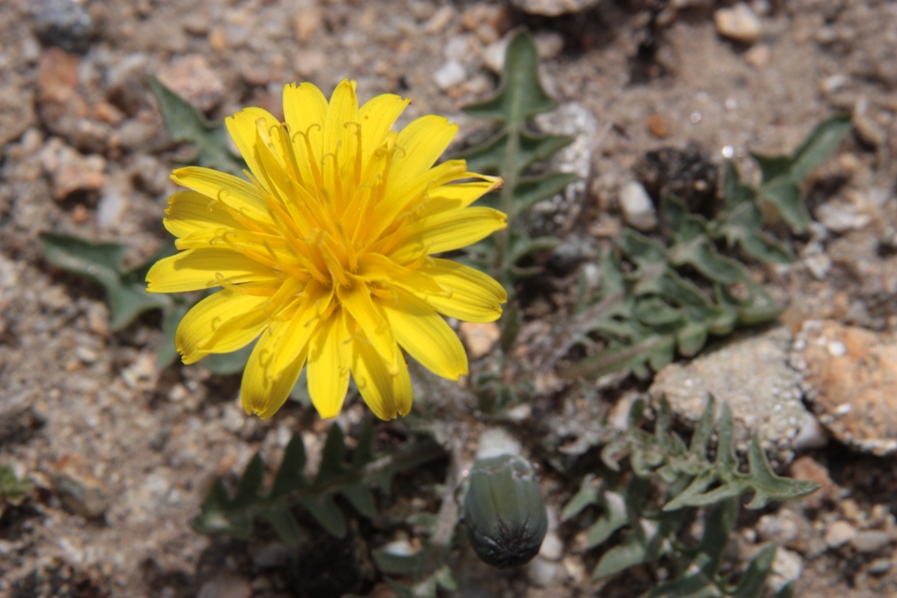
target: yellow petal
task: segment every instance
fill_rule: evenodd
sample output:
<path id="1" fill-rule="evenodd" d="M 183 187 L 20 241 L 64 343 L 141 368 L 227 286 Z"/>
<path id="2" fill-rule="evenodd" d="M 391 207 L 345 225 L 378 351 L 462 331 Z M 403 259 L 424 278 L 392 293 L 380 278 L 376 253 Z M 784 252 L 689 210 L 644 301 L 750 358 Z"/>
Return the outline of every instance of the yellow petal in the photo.
<path id="1" fill-rule="evenodd" d="M 383 145 L 386 139 L 386 134 L 411 101 L 392 94 L 382 94 L 371 99 L 360 108 L 358 116 L 361 124 L 362 144 L 362 160 L 365 165 L 376 150 Z"/>
<path id="2" fill-rule="evenodd" d="M 177 349 L 182 355 L 185 364 L 193 363 L 211 353 L 223 353 L 237 350 L 243 347 L 260 335 L 267 325 L 269 317 L 263 306 L 269 301 L 270 296 L 249 295 L 226 288 L 200 301 L 189 310 L 178 325 L 175 341 Z"/>
<path id="3" fill-rule="evenodd" d="M 399 344 L 413 357 L 423 365 L 438 375 L 449 379 L 456 380 L 468 371 L 466 354 L 460 341 L 455 333 L 442 318 L 426 303 L 403 290 L 395 288 L 395 301 L 383 300 L 379 302 Z"/>
<path id="4" fill-rule="evenodd" d="M 366 338 L 356 338 L 353 342 L 352 376 L 365 402 L 374 414 L 381 419 L 390 420 L 409 413 L 412 403 L 412 387 L 407 365 L 404 360 L 400 360 L 397 375 L 391 375 L 387 370 L 386 365 L 380 356 L 371 346 Z"/>
<path id="5" fill-rule="evenodd" d="M 422 250 L 428 255 L 454 250 L 467 246 L 481 240 L 496 231 L 506 228 L 506 215 L 490 208 L 473 207 L 440 213 L 399 229 L 392 239 L 393 243 L 386 243 L 377 249 L 401 265 L 418 258 Z"/>
<path id="6" fill-rule="evenodd" d="M 328 310 L 333 296 L 333 291 L 313 278 L 303 289 L 297 308 L 291 318 L 282 325 L 284 329 L 276 344 L 272 344 L 272 367 L 274 371 L 286 368 L 293 356 L 306 349 L 308 342 L 314 332 L 319 321 L 332 310 Z"/>
<path id="7" fill-rule="evenodd" d="M 364 234 L 366 239 L 376 239 L 396 226 L 400 215 L 413 211 L 426 200 L 426 194 L 431 189 L 468 176 L 466 169 L 466 163 L 462 160 L 449 160 L 428 171 L 407 179 L 399 179 L 393 176 L 388 177 L 383 199 L 376 207 L 376 218 L 367 223 Z"/>
<path id="8" fill-rule="evenodd" d="M 465 208 L 469 206 L 485 194 L 501 188 L 503 181 L 500 177 L 488 177 L 484 175 L 474 175 L 483 180 L 472 182 L 445 184 L 428 191 L 428 199 L 433 202 L 442 201 L 450 205 L 457 204 L 458 207 Z"/>
<path id="9" fill-rule="evenodd" d="M 451 293 L 443 288 L 425 273 L 420 270 L 415 270 L 401 266 L 385 256 L 375 253 L 365 253 L 358 257 L 359 271 L 357 277 L 370 282 L 374 281 L 387 283 L 400 284 L 406 288 L 418 294 L 438 294 L 447 296 Z"/>
<path id="10" fill-rule="evenodd" d="M 394 374 L 398 372 L 399 353 L 396 349 L 396 340 L 380 307 L 374 303 L 365 283 L 356 279 L 351 286 L 338 286 L 336 290 L 336 296 L 368 338 L 371 344 L 387 365 L 387 369 Z"/>
<path id="11" fill-rule="evenodd" d="M 239 250 L 241 248 L 251 249 L 263 256 L 270 257 L 273 252 L 286 252 L 287 243 L 284 237 L 280 235 L 257 233 L 239 229 L 229 229 L 210 225 L 206 228 L 196 230 L 176 241 L 176 248 L 181 249 L 187 249 L 205 247 L 210 247 Z"/>
<path id="12" fill-rule="evenodd" d="M 283 331 L 284 326 L 271 325 L 262 335 L 250 356 L 243 374 L 241 389 L 241 402 L 247 413 L 253 413 L 264 419 L 269 418 L 284 404 L 296 382 L 306 361 L 307 354 L 304 350 L 293 357 L 288 366 L 276 372 L 269 368 L 272 355 L 270 346 Z"/>
<path id="13" fill-rule="evenodd" d="M 169 199 L 163 222 L 166 229 L 176 237 L 183 237 L 197 231 L 209 228 L 242 229 L 244 228 L 221 203 L 202 194 L 192 191 L 180 191 L 173 194 Z"/>
<path id="14" fill-rule="evenodd" d="M 309 190 L 314 189 L 314 177 L 311 164 L 320 164 L 323 144 L 323 128 L 328 106 L 327 99 L 317 87 L 309 83 L 302 83 L 297 86 L 292 84 L 286 86 L 283 93 L 284 115 L 289 129 L 297 164 L 300 170 L 303 185 Z"/>
<path id="15" fill-rule="evenodd" d="M 401 180 L 406 178 L 415 176 L 431 168 L 451 142 L 458 130 L 458 126 L 449 122 L 446 118 L 434 115 L 427 115 L 416 119 L 403 128 L 396 141 L 399 152 L 394 160 L 390 176 Z"/>
<path id="16" fill-rule="evenodd" d="M 237 148 L 249 167 L 250 171 L 255 175 L 256 179 L 263 180 L 262 165 L 257 161 L 256 154 L 257 132 L 261 130 L 267 133 L 270 129 L 279 127 L 280 123 L 275 117 L 265 110 L 257 107 L 250 107 L 244 109 L 233 116 L 225 119 L 226 127 Z"/>
<path id="17" fill-rule="evenodd" d="M 147 292 L 156 292 L 160 293 L 194 291 L 214 287 L 284 278 L 271 268 L 229 249 L 207 248 L 187 250 L 156 262 L 147 274 Z"/>
<path id="18" fill-rule="evenodd" d="M 355 172 L 359 121 L 358 116 L 358 100 L 355 92 L 356 82 L 347 80 L 343 80 L 336 88 L 332 94 L 328 108 L 324 125 L 323 168 L 323 179 L 326 185 L 333 185 L 335 173 L 334 168 L 336 162 L 333 158 L 338 159 L 339 171 L 348 175 Z"/>
<path id="19" fill-rule="evenodd" d="M 308 388 L 311 399 L 321 418 L 325 419 L 336 417 L 340 412 L 347 392 L 350 369 L 352 348 L 346 326 L 345 310 L 337 309 L 332 316 L 318 325 L 310 341 L 308 353 Z"/>
<path id="20" fill-rule="evenodd" d="M 427 265 L 419 268 L 440 285 L 451 292 L 449 298 L 439 294 L 427 296 L 426 301 L 439 312 L 448 316 L 471 322 L 490 322 L 498 319 L 502 312 L 501 304 L 507 301 L 507 291 L 496 281 L 486 274 L 464 265 L 448 260 L 432 258 Z"/>
<path id="21" fill-rule="evenodd" d="M 202 167 L 185 167 L 174 171 L 171 177 L 174 182 L 220 202 L 248 218 L 271 229 L 276 229 L 264 200 L 256 187 L 249 182 L 235 176 Z"/>

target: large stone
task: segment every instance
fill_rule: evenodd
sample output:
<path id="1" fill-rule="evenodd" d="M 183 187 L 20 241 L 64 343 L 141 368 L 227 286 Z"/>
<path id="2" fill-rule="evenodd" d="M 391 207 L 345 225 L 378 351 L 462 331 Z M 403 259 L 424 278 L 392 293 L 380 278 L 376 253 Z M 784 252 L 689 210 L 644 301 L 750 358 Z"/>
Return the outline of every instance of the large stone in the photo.
<path id="1" fill-rule="evenodd" d="M 859 450 L 882 456 L 897 452 L 897 337 L 856 327 L 846 326 L 834 321 L 809 320 L 805 323 L 794 344 L 791 360 L 793 366 L 803 371 L 805 390 L 809 403 L 821 421 L 837 439 Z"/>
<path id="2" fill-rule="evenodd" d="M 777 328 L 759 335 L 731 343 L 717 350 L 703 355 L 687 363 L 672 363 L 658 373 L 649 391 L 655 401 L 665 396 L 676 415 L 685 422 L 693 425 L 700 421 L 709 393 L 721 403 L 728 403 L 736 424 L 736 446 L 746 448 L 752 430 L 757 430 L 763 445 L 775 465 L 783 467 L 793 459 L 794 443 L 804 428 L 815 426 L 815 419 L 802 405 L 799 373 L 788 365 L 788 352 L 791 342 L 791 334 L 786 328 Z"/>

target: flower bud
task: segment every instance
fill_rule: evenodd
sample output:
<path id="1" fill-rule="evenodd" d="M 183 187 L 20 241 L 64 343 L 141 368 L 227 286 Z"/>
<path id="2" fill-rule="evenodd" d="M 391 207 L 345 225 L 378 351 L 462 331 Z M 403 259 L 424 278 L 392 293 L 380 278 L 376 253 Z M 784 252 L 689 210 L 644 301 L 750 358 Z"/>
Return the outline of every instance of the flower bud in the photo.
<path id="1" fill-rule="evenodd" d="M 469 487 L 465 500 L 465 519 L 470 541 L 481 560 L 498 568 L 514 567 L 527 563 L 538 553 L 547 530 L 547 513 L 540 487 L 536 481 L 532 466 L 524 457 L 504 455 L 477 461 L 469 474 Z"/>

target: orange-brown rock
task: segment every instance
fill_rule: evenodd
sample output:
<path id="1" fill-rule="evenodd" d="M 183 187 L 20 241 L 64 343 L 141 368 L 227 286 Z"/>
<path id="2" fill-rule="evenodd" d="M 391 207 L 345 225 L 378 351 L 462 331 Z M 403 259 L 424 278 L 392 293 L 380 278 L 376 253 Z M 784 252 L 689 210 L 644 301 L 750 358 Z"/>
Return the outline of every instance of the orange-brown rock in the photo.
<path id="1" fill-rule="evenodd" d="M 795 343 L 791 364 L 803 371 L 806 397 L 821 421 L 839 440 L 853 447 L 881 456 L 897 451 L 897 337 L 856 327 L 846 326 L 834 321 L 811 320 L 804 323 L 802 330 Z"/>

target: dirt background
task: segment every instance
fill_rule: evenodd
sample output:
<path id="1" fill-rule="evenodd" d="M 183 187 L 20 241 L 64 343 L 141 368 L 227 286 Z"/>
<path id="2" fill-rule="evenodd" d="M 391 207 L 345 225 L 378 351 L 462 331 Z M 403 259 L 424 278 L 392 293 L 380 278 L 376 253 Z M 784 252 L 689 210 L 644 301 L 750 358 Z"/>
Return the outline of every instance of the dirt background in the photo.
<path id="1" fill-rule="evenodd" d="M 217 120 L 251 104 L 279 113 L 284 83 L 308 79 L 328 93 L 343 77 L 357 79 L 360 99 L 391 91 L 414 99 L 402 122 L 434 112 L 459 122 L 462 142 L 481 127 L 461 113 L 461 106 L 488 97 L 496 87 L 500 41 L 517 26 L 534 32 L 543 58 L 543 82 L 568 111 L 581 144 L 571 160 L 587 171 L 573 208 L 555 221 L 556 228 L 585 261 L 612 240 L 621 227 L 620 192 L 647 151 L 696 143 L 712 165 L 732 156 L 747 177 L 755 174 L 746 152 L 784 153 L 795 148 L 817 122 L 836 113 L 851 114 L 855 131 L 809 183 L 808 203 L 817 221 L 809 235 L 787 238 L 799 257 L 792 267 L 759 269 L 757 275 L 791 304 L 782 321 L 795 334 L 809 318 L 865 328 L 872 336 L 860 345 L 882 346 L 878 406 L 885 414 L 897 409 L 897 340 L 897 213 L 894 196 L 897 167 L 897 2 L 881 0 L 758 0 L 749 4 L 754 20 L 733 29 L 718 20 L 721 3 L 692 1 L 498 2 L 252 0 L 208 1 L 4 0 L 0 11 L 0 463 L 33 480 L 36 492 L 20 507 L 7 505 L 0 516 L 0 596 L 129 596 L 226 598 L 316 595 L 301 578 L 363 571 L 365 593 L 389 595 L 365 553 L 396 538 L 394 521 L 433 502 L 430 489 L 415 504 L 413 486 L 380 504 L 387 516 L 358 533 L 361 558 L 326 543 L 294 556 L 263 531 L 247 543 L 198 535 L 189 526 L 214 475 L 237 476 L 256 450 L 275 463 L 293 432 L 301 432 L 314 461 L 328 426 L 299 403 L 290 403 L 267 423 L 245 416 L 237 401 L 238 377 L 216 377 L 200 366 L 157 369 L 153 361 L 162 336 L 152 315 L 120 333 L 110 332 L 103 295 L 95 286 L 50 267 L 43 258 L 37 234 L 53 232 L 127 244 L 129 264 L 144 261 L 163 242 L 162 212 L 174 185 L 168 181 L 172 150 L 146 82 L 154 74 Z M 763 541 L 778 540 L 789 549 L 776 569 L 785 579 L 802 570 L 796 596 L 897 596 L 894 517 L 897 473 L 894 457 L 869 455 L 834 439 L 819 449 L 798 448 L 790 473 L 823 482 L 823 492 L 800 503 L 744 516 L 732 545 L 732 562 L 744 562 Z M 464 557 L 465 596 L 636 596 L 631 587 L 588 582 L 595 555 L 577 548 L 581 529 L 568 522 L 551 530 L 552 545 L 534 566 L 498 575 Z M 567 268 L 527 308 L 531 321 L 563 312 L 572 282 Z M 550 508 L 557 512 L 576 488 L 546 474 Z M 347 429 L 366 414 L 357 399 L 339 419 Z M 537 14 L 538 6 L 574 6 L 573 12 L 555 17 Z M 897 428 L 874 427 L 879 440 L 897 439 Z M 598 392 L 609 403 L 620 395 L 606 384 Z M 560 393 L 556 404 L 576 398 Z"/>

